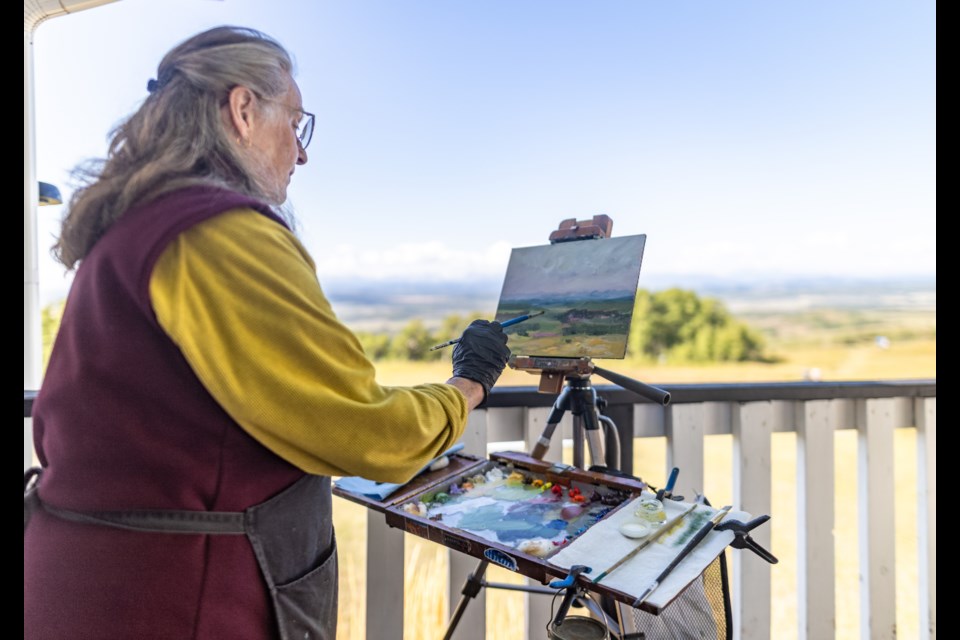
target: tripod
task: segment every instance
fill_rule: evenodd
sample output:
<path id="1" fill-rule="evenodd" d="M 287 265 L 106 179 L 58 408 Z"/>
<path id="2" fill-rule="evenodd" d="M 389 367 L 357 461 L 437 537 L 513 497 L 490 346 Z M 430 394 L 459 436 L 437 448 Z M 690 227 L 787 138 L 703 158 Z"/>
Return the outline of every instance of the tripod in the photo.
<path id="1" fill-rule="evenodd" d="M 557 389 L 558 393 L 544 430 L 533 449 L 531 456 L 542 460 L 549 448 L 553 433 L 567 411 L 573 416 L 573 467 L 584 469 L 584 439 L 589 451 L 592 471 L 604 460 L 601 436 L 601 423 L 616 433 L 616 426 L 612 420 L 599 411 L 603 401 L 597 394 L 589 378 L 595 373 L 654 402 L 664 405 L 669 404 L 670 394 L 663 390 L 595 366 L 589 358 L 568 359 L 511 357 L 510 367 L 541 374 L 540 391 Z M 474 572 L 468 576 L 461 591 L 461 596 L 443 640 L 451 640 L 454 631 L 471 599 L 477 595 L 482 587 L 498 588 L 554 595 L 558 594 L 557 587 L 569 587 L 568 594 L 554 624 L 559 624 L 574 599 L 573 587 L 564 583 L 550 584 L 554 588 L 486 582 L 484 578 L 488 564 L 488 560 L 481 560 Z M 615 624 L 604 610 L 593 610 L 603 617 L 608 625 Z M 568 580 L 572 584 L 576 576 L 572 575 Z M 566 385 L 559 389 L 564 380 Z M 615 457 L 619 461 L 619 451 Z"/>
<path id="2" fill-rule="evenodd" d="M 590 375 L 596 373 L 626 389 L 633 391 L 646 398 L 663 405 L 669 404 L 670 394 L 663 390 L 595 366 L 589 358 L 581 358 L 565 362 L 553 359 L 516 358 L 517 366 L 541 371 L 541 390 L 545 384 L 554 383 L 562 375 L 567 382 L 554 404 L 546 425 L 531 454 L 533 458 L 542 459 L 549 447 L 552 436 L 564 413 L 569 410 L 574 419 L 573 432 L 573 462 L 575 467 L 584 468 L 584 438 L 588 447 L 593 469 L 603 457 L 600 423 L 616 432 L 616 426 L 611 419 L 599 412 L 599 407 L 602 402 L 591 383 Z M 538 364 L 550 366 L 562 366 L 558 369 L 537 369 Z M 619 469 L 618 454 L 614 466 Z"/>

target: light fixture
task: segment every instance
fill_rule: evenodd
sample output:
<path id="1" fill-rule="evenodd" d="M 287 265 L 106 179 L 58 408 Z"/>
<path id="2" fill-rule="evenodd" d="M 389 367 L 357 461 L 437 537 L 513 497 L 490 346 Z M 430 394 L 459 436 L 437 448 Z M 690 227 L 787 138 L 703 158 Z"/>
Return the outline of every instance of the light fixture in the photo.
<path id="1" fill-rule="evenodd" d="M 39 184 L 39 205 L 41 206 L 62 204 L 62 198 L 58 188 L 55 185 L 41 181 Z"/>

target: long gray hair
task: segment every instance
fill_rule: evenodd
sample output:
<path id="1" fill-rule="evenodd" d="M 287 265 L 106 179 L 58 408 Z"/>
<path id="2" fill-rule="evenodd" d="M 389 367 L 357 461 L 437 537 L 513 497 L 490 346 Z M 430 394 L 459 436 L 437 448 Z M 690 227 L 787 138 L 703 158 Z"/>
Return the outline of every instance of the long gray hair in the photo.
<path id="1" fill-rule="evenodd" d="M 241 85 L 266 98 L 276 97 L 287 89 L 286 78 L 294 72 L 291 55 L 277 41 L 254 29 L 225 25 L 195 35 L 172 49 L 159 64 L 156 78 L 147 83 L 149 94 L 139 109 L 112 131 L 107 158 L 83 163 L 72 174 L 82 185 L 73 195 L 52 255 L 69 270 L 75 268 L 102 235 L 130 207 L 178 188 L 194 184 L 217 184 L 258 198 L 262 196 L 253 177 L 238 155 L 220 114 L 231 88 Z"/>

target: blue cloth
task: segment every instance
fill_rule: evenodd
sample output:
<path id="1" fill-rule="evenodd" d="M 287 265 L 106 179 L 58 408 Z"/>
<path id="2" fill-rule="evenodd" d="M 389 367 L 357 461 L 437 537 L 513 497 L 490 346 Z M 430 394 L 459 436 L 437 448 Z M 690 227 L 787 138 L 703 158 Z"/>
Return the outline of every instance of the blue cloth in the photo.
<path id="1" fill-rule="evenodd" d="M 335 482 L 335 486 L 343 491 L 379 500 L 383 500 L 404 485 L 400 484 L 374 481 L 355 476 L 341 478 Z M 434 464 L 445 457 L 460 451 L 465 447 L 462 443 L 458 443 L 431 461 L 415 474 L 414 478 L 426 471 Z"/>

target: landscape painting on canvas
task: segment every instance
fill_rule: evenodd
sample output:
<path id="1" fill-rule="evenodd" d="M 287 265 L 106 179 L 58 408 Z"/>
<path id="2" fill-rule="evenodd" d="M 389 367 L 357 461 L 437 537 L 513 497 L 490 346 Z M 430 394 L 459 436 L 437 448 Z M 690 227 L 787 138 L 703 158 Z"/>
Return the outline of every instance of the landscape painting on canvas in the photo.
<path id="1" fill-rule="evenodd" d="M 514 355 L 574 358 L 582 357 L 620 359 L 625 357 L 628 337 L 636 296 L 641 263 L 646 235 L 636 235 L 616 238 L 580 240 L 533 247 L 516 248 L 512 250 L 496 314 L 496 320 L 503 321 L 519 316 L 544 311 L 542 315 L 507 328 L 510 349 Z"/>

